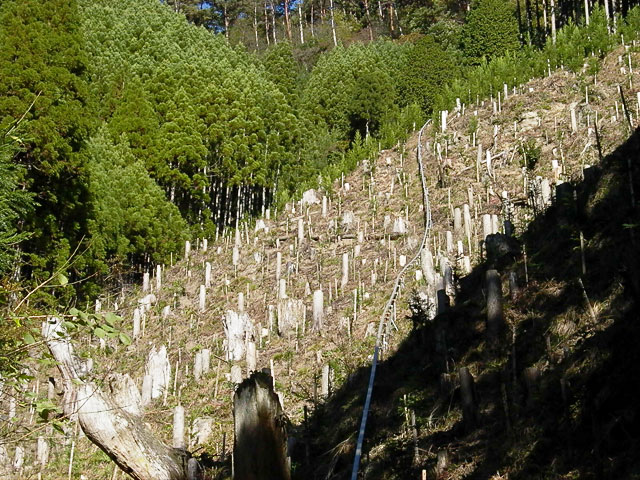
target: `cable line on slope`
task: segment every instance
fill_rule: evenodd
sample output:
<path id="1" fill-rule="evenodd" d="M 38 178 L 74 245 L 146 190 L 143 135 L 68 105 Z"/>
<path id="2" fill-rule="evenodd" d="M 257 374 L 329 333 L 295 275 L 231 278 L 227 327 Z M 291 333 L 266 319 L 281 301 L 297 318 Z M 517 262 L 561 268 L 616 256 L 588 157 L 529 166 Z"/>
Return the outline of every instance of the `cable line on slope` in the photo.
<path id="1" fill-rule="evenodd" d="M 422 137 L 424 129 L 428 126 L 431 121 L 429 120 L 423 126 L 419 132 L 418 138 L 417 157 L 423 197 L 423 205 L 425 229 L 421 243 L 415 256 L 405 265 L 396 278 L 393 290 L 381 315 L 374 351 L 368 387 L 360 425 L 351 477 L 351 480 L 357 480 L 364 437 L 368 415 L 370 407 L 377 365 L 379 354 L 380 342 L 384 326 L 390 311 L 397 297 L 402 280 L 407 271 L 420 257 L 421 253 L 425 246 L 432 226 L 432 220 L 428 194 L 422 161 Z"/>

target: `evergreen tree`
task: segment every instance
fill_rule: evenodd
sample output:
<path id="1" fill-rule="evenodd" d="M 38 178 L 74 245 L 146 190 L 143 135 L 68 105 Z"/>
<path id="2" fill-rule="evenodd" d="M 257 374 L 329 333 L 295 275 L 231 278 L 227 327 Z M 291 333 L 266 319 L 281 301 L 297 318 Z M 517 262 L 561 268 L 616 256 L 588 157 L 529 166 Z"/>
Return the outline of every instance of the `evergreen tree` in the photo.
<path id="1" fill-rule="evenodd" d="M 43 274 L 65 261 L 70 253 L 72 244 L 77 244 L 85 231 L 86 212 L 83 205 L 87 195 L 83 180 L 84 168 L 81 151 L 84 140 L 90 134 L 91 114 L 87 107 L 88 95 L 85 73 L 87 61 L 84 51 L 76 0 L 5 0 L 0 5 L 0 129 L 6 131 L 20 116 L 25 115 L 19 135 L 23 140 L 23 147 L 16 158 L 26 169 L 28 187 L 35 194 L 38 205 L 34 215 L 28 217 L 24 228 L 34 233 L 27 245 L 34 271 L 44 269 Z"/>
<path id="2" fill-rule="evenodd" d="M 125 83 L 124 91 L 116 104 L 115 110 L 108 123 L 109 131 L 114 139 L 125 138 L 136 158 L 144 161 L 146 165 L 151 165 L 157 155 L 159 127 L 160 123 L 157 115 L 139 78 L 135 76 Z"/>
<path id="3" fill-rule="evenodd" d="M 11 144 L 0 145 L 0 275 L 6 274 L 15 261 L 19 243 L 28 237 L 28 232 L 20 231 L 19 221 L 32 212 L 33 206 L 32 197 L 30 193 L 20 187 L 20 182 L 24 174 L 19 167 L 12 162 L 13 149 Z"/>
<path id="4" fill-rule="evenodd" d="M 91 252 L 99 268 L 105 273 L 108 265 L 142 263 L 147 254 L 152 261 L 160 263 L 166 260 L 170 252 L 179 251 L 188 232 L 188 227 L 175 206 L 168 202 L 162 189 L 151 179 L 142 162 L 136 159 L 127 144 L 114 144 L 109 138 L 105 130 L 101 130 L 87 145 L 87 165 L 89 185 L 89 203 L 91 214 L 88 223 L 88 231 L 90 238 Z"/>
<path id="5" fill-rule="evenodd" d="M 468 14 L 462 32 L 462 45 L 465 56 L 472 63 L 479 63 L 483 57 L 489 59 L 501 56 L 507 52 L 517 50 L 520 46 L 518 38 L 518 26 L 515 15 L 514 4 L 509 0 L 477 0 Z"/>
<path id="6" fill-rule="evenodd" d="M 267 74 L 267 78 L 273 82 L 286 97 L 290 104 L 292 103 L 297 90 L 298 80 L 298 73 L 296 63 L 293 54 L 292 45 L 288 42 L 282 42 L 268 50 L 265 54 L 263 61 Z"/>
<path id="7" fill-rule="evenodd" d="M 426 112 L 430 112 L 436 97 L 445 84 L 452 80 L 457 75 L 454 59 L 438 44 L 432 36 L 428 35 L 417 41 L 408 52 L 405 70 L 401 77 L 403 94 L 407 103 L 416 103 Z"/>

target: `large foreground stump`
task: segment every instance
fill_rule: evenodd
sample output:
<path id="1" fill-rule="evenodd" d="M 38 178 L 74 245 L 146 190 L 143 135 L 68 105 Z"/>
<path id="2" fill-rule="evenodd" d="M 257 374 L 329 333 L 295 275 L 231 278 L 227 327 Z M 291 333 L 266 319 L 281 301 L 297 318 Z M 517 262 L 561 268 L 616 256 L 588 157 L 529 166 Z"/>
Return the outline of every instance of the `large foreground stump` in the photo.
<path id="1" fill-rule="evenodd" d="M 281 406 L 277 395 L 274 391 L 272 377 L 266 373 L 254 372 L 250 377 L 246 379 L 238 386 L 234 398 L 234 423 L 235 435 L 233 460 L 234 480 L 290 480 L 289 461 L 287 451 L 286 417 Z"/>

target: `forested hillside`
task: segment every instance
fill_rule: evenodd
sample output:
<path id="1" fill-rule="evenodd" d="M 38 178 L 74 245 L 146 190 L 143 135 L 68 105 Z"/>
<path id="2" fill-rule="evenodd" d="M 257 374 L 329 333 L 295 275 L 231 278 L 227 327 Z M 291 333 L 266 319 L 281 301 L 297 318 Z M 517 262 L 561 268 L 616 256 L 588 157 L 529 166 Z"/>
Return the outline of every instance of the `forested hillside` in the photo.
<path id="1" fill-rule="evenodd" d="M 247 46 L 231 46 L 214 26 L 197 27 L 155 0 L 95 2 L 61 0 L 56 3 L 5 1 L 1 9 L 2 128 L 6 133 L 2 154 L 13 158 L 26 193 L 21 203 L 30 213 L 2 229 L 22 236 L 9 290 L 43 282 L 55 274 L 63 274 L 72 285 L 50 298 L 45 290 L 36 291 L 34 300 L 67 304 L 74 294 L 92 297 L 105 285 L 117 288 L 134 273 L 167 261 L 187 236 L 213 237 L 248 214 L 262 213 L 266 205 L 280 206 L 297 192 L 318 184 L 328 187 L 332 179 L 351 168 L 363 156 L 396 143 L 433 111 L 450 110 L 457 100 L 465 102 L 497 92 L 504 82 L 521 82 L 562 65 L 578 70 L 585 56 L 604 53 L 620 38 L 635 38 L 637 13 L 605 21 L 605 12 L 596 5 L 586 30 L 573 26 L 571 18 L 581 22 L 582 9 L 569 10 L 562 1 L 553 23 L 534 12 L 537 28 L 525 29 L 526 36 L 544 37 L 550 25 L 569 24 L 547 41 L 543 50 L 520 45 L 516 4 L 484 0 L 473 7 L 463 22 L 464 5 L 432 4 L 433 28 L 441 22 L 455 23 L 455 36 L 425 33 L 418 27 L 397 42 L 380 33 L 374 42 L 338 46 L 309 56 L 306 44 L 282 42 L 259 54 L 249 53 Z M 198 11 L 213 15 L 214 4 L 199 4 Z M 191 13 L 187 1 L 178 8 Z M 533 15 L 528 1 L 527 20 Z M 605 34 L 617 28 L 616 35 Z"/>
<path id="2" fill-rule="evenodd" d="M 612 323 L 583 322 L 573 276 L 551 269 L 553 242 L 569 251 L 577 245 L 540 233 L 558 218 L 544 213 L 558 187 L 587 178 L 588 165 L 603 164 L 602 180 L 593 180 L 580 205 L 597 205 L 628 168 L 631 210 L 614 194 L 606 204 L 620 211 L 614 218 L 591 210 L 574 223 L 560 217 L 561 229 L 610 255 L 636 227 L 633 167 L 623 162 L 635 147 L 633 129 L 640 115 L 636 82 L 640 7 L 632 0 L 499 0 L 360 3 L 318 0 L 276 2 L 119 0 L 0 0 L 0 318 L 7 326 L 0 331 L 0 437 L 0 476 L 78 477 L 94 468 L 95 478 L 118 478 L 108 457 L 77 432 L 85 427 L 69 409 L 69 390 L 85 384 L 116 392 L 111 373 L 129 373 L 133 391 L 142 388 L 142 404 L 134 416 L 165 444 L 178 408 L 191 426 L 173 446 L 193 451 L 209 479 L 229 477 L 233 425 L 231 397 L 243 374 L 269 367 L 288 422 L 294 477 L 343 478 L 350 470 L 371 348 L 383 341 L 382 398 L 375 401 L 362 476 L 401 479 L 406 472 L 452 478 L 489 478 L 503 468 L 519 479 L 538 469 L 543 479 L 557 471 L 537 465 L 540 457 L 557 463 L 562 475 L 587 475 L 594 467 L 610 475 L 633 472 L 635 443 L 614 455 L 602 408 L 571 399 L 598 393 L 605 353 L 590 363 L 576 336 L 594 336 L 634 311 L 624 291 L 596 282 L 597 274 L 578 276 L 585 297 L 598 285 L 595 314 Z M 555 298 L 550 282 L 571 292 L 569 311 L 543 313 L 551 333 L 528 340 L 527 328 L 541 333 L 529 310 L 539 308 L 514 293 L 506 311 L 514 338 L 495 349 L 482 341 L 484 285 L 477 279 L 493 267 L 537 298 Z M 588 414 L 606 444 L 546 442 L 553 429 L 536 430 L 535 422 L 569 421 L 567 417 L 538 417 L 531 412 L 538 399 L 555 393 L 537 378 L 574 378 L 575 396 L 561 393 L 574 423 L 563 435 L 584 431 Z M 40 324 L 51 315 L 61 319 L 83 363 L 83 375 L 63 383 L 41 336 Z M 462 415 L 459 368 L 468 368 L 479 381 L 474 417 L 504 421 L 504 427 L 473 429 Z M 174 373 L 159 397 L 145 398 L 145 381 L 158 354 Z M 509 259 L 487 264 L 487 235 L 514 235 Z M 399 290 L 381 340 L 374 330 L 400 272 Z M 423 150 L 431 208 L 424 204 L 416 157 Z M 511 432 L 521 427 L 528 442 L 548 444 L 534 458 Z M 242 354 L 233 353 L 232 319 L 242 318 Z M 485 453 L 490 436 L 499 437 L 509 461 Z M 575 458 L 592 446 L 598 454 L 585 470 L 575 466 Z M 602 271 L 618 282 L 619 255 Z M 419 245 L 428 209 L 431 220 L 424 249 Z M 404 268 L 420 246 L 422 266 Z M 440 281 L 453 310 L 441 311 Z M 619 403 L 619 416 L 628 415 L 628 403 Z M 608 233 L 600 238 L 589 217 Z M 424 251 L 433 255 L 430 274 Z M 426 123 L 420 143 L 415 133 Z"/>

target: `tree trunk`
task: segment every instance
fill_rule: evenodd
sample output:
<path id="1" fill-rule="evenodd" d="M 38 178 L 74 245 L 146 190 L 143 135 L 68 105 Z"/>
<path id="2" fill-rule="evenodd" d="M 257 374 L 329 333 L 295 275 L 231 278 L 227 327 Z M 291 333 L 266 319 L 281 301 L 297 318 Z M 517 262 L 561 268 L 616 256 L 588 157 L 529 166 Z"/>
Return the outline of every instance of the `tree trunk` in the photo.
<path id="1" fill-rule="evenodd" d="M 463 420 L 466 430 L 469 431 L 474 428 L 477 423 L 478 418 L 474 379 L 466 366 L 459 369 L 459 376 L 461 396 L 463 411 Z"/>
<path id="2" fill-rule="evenodd" d="M 548 33 L 548 25 L 547 0 L 543 0 L 543 43 L 547 41 L 546 40 Z"/>
<path id="3" fill-rule="evenodd" d="M 584 0 L 585 12 L 585 21 L 586 25 L 589 25 L 590 21 L 589 3 L 588 0 Z"/>
<path id="4" fill-rule="evenodd" d="M 253 24 L 254 28 L 255 40 L 256 51 L 259 47 L 258 32 L 258 26 L 257 15 L 258 17 L 257 8 L 257 2 L 254 1 L 254 19 Z"/>
<path id="5" fill-rule="evenodd" d="M 501 280 L 500 276 L 496 270 L 487 270 L 486 275 L 487 303 L 487 328 L 488 340 L 493 344 L 497 342 L 504 325 L 502 301 L 502 293 Z"/>
<path id="6" fill-rule="evenodd" d="M 268 15 L 267 4 L 265 1 L 264 8 L 264 16 L 265 34 L 267 45 L 270 45 L 269 28 L 269 20 Z"/>
<path id="7" fill-rule="evenodd" d="M 557 36 L 556 31 L 557 33 L 556 16 L 556 11 L 555 0 L 550 0 L 551 16 L 551 26 L 552 40 L 552 44 L 555 45 L 556 43 Z"/>
<path id="8" fill-rule="evenodd" d="M 521 7 L 520 0 L 516 0 L 516 15 L 518 23 L 519 29 L 520 37 L 521 39 L 522 31 L 523 31 L 522 18 Z"/>
<path id="9" fill-rule="evenodd" d="M 118 395 L 110 395 L 104 392 L 93 382 L 86 378 L 86 369 L 82 362 L 74 355 L 73 348 L 61 320 L 55 318 L 43 324 L 43 336 L 52 355 L 58 364 L 58 368 L 62 376 L 64 388 L 64 399 L 63 410 L 66 416 L 77 415 L 80 427 L 89 439 L 103 451 L 124 471 L 136 480 L 188 480 L 189 465 L 196 462 L 187 451 L 174 449 L 168 446 L 155 437 L 139 416 L 131 413 L 122 405 L 117 402 Z"/>
<path id="10" fill-rule="evenodd" d="M 225 31 L 225 36 L 228 41 L 229 39 L 229 24 L 227 12 L 226 2 L 224 2 L 223 5 L 223 12 Z"/>
<path id="11" fill-rule="evenodd" d="M 531 11 L 531 7 L 530 0 L 525 0 L 526 19 L 527 25 L 526 24 L 527 30 L 527 42 L 530 47 L 532 44 L 532 28 Z"/>
<path id="12" fill-rule="evenodd" d="M 334 4 L 333 0 L 330 0 L 330 17 L 332 33 L 333 38 L 334 46 L 337 46 L 337 40 L 335 27 L 334 14 Z"/>
<path id="13" fill-rule="evenodd" d="M 292 38 L 290 21 L 289 14 L 289 0 L 284 0 L 284 8 L 285 20 L 287 37 L 290 42 L 291 42 Z"/>
<path id="14" fill-rule="evenodd" d="M 312 329 L 315 331 L 323 331 L 324 315 L 324 295 L 322 290 L 319 289 L 314 292 L 313 297 L 313 322 Z"/>
<path id="15" fill-rule="evenodd" d="M 302 0 L 298 5 L 299 22 L 300 34 L 300 38 L 301 44 L 304 44 L 304 34 L 303 21 L 302 4 Z"/>
<path id="16" fill-rule="evenodd" d="M 276 27 L 275 8 L 272 0 L 270 2 L 272 17 L 272 30 L 273 40 L 274 44 L 277 44 Z"/>
<path id="17" fill-rule="evenodd" d="M 537 29 L 536 40 L 536 44 L 541 44 L 540 39 L 542 37 L 541 33 L 540 12 L 540 7 L 539 0 L 535 0 L 535 5 L 536 23 Z M 505 95 L 505 99 L 507 98 Z"/>
<path id="18" fill-rule="evenodd" d="M 369 0 L 364 0 L 365 9 L 368 28 L 369 36 L 370 41 L 373 41 L 373 34 L 371 21 L 369 5 Z"/>
<path id="19" fill-rule="evenodd" d="M 613 19 L 613 33 L 617 33 L 617 27 L 616 8 L 616 0 L 611 0 L 611 15 Z"/>
<path id="20" fill-rule="evenodd" d="M 235 436 L 233 458 L 234 480 L 290 480 L 290 469 L 287 451 L 287 435 L 286 430 L 287 420 L 276 394 L 273 389 L 273 381 L 270 375 L 260 372 L 255 372 L 238 386 L 234 398 L 234 426 Z"/>

